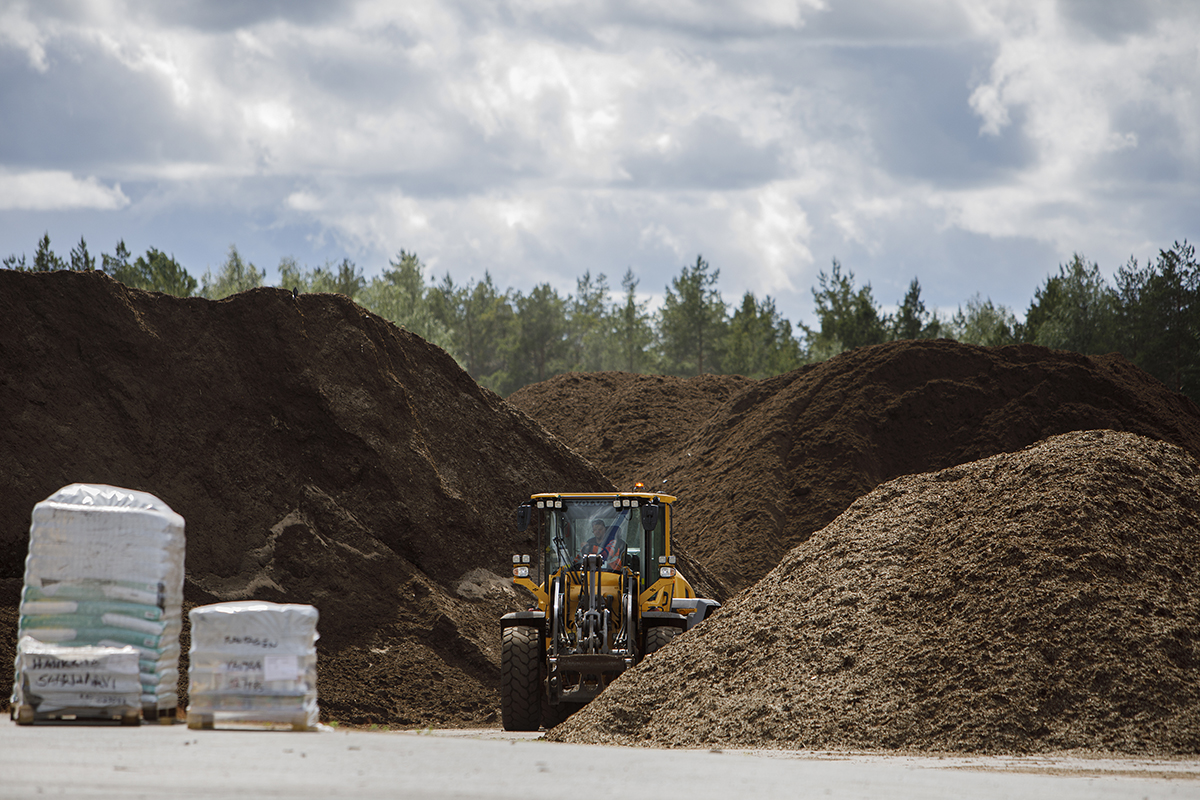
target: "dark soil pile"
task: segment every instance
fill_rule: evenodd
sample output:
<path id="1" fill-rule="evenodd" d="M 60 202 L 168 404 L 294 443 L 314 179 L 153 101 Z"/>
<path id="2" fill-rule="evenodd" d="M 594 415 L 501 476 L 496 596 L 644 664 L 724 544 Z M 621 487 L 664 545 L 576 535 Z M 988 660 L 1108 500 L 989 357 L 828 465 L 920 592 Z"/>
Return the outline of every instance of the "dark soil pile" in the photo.
<path id="1" fill-rule="evenodd" d="M 694 393 L 669 392 L 660 403 L 644 401 L 659 411 L 652 423 L 675 417 L 680 424 L 668 435 L 610 425 L 606 429 L 612 453 L 635 449 L 655 481 L 678 496 L 676 541 L 734 591 L 748 587 L 770 570 L 789 550 L 832 521 L 856 499 L 891 478 L 942 469 L 998 453 L 1013 452 L 1049 436 L 1075 430 L 1118 429 L 1177 444 L 1200 457 L 1200 409 L 1117 355 L 1091 357 L 1032 346 L 983 348 L 942 340 L 897 342 L 852 350 L 826 362 L 749 384 L 717 407 L 715 391 L 696 401 Z M 592 419 L 606 419 L 610 405 L 625 404 L 617 392 L 590 391 L 588 403 L 526 403 L 520 395 L 537 395 L 536 387 L 513 396 L 512 400 L 615 479 L 622 477 L 590 428 Z M 654 385 L 644 378 L 637 384 L 651 389 Z"/>
<path id="2" fill-rule="evenodd" d="M 187 604 L 249 598 L 314 604 L 319 610 L 319 701 L 324 717 L 346 722 L 415 725 L 481 724 L 498 719 L 498 615 L 525 604 L 514 594 L 509 573 L 512 552 L 528 551 L 532 541 L 515 529 L 515 505 L 536 490 L 610 491 L 606 477 L 498 397 L 476 385 L 447 354 L 336 295 L 301 295 L 265 287 L 218 302 L 130 290 L 100 273 L 0 273 L 0 527 L 0 663 L 13 663 L 18 602 L 32 506 L 72 482 L 104 483 L 151 492 L 186 518 Z"/>
<path id="3" fill-rule="evenodd" d="M 508 397 L 508 401 L 544 425 L 549 431 L 586 456 L 623 490 L 629 491 L 640 481 L 649 489 L 670 492 L 672 487 L 663 485 L 663 453 L 672 454 L 733 395 L 757 382 L 741 376 L 703 375 L 688 379 L 678 377 L 617 372 L 569 373 L 522 388 Z"/>
<path id="4" fill-rule="evenodd" d="M 938 472 L 902 477 L 878 487 L 788 555 L 766 577 L 711 618 L 626 674 L 595 701 L 549 734 L 556 741 L 678 747 L 713 746 L 769 748 L 890 748 L 929 751 L 1021 752 L 1078 749 L 1159 755 L 1200 753 L 1200 471 L 1200 464 L 1184 449 L 1127 433 L 1092 431 L 1061 435 L 1017 453 L 1004 454 Z"/>
<path id="5" fill-rule="evenodd" d="M 622 490 L 632 491 L 639 482 L 648 490 L 675 494 L 674 487 L 664 482 L 664 465 L 670 456 L 732 396 L 756 382 L 739 375 L 703 375 L 687 379 L 672 376 L 646 375 L 621 372 L 597 372 L 593 373 L 568 373 L 523 388 L 509 396 L 508 401 L 545 426 L 549 431 L 592 462 Z M 700 596 L 724 600 L 734 592 L 686 543 L 676 540 L 674 550 L 684 574 Z M 705 552 L 706 544 L 698 541 L 693 544 L 699 552 Z"/>

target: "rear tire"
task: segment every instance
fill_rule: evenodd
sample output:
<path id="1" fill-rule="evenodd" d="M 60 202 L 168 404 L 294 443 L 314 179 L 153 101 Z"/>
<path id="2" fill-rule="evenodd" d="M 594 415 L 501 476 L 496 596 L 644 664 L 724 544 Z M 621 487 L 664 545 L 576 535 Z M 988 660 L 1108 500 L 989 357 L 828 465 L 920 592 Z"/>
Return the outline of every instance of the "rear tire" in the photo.
<path id="1" fill-rule="evenodd" d="M 649 655 L 654 652 L 661 649 L 670 643 L 681 632 L 677 628 L 666 626 L 655 626 L 647 629 L 645 637 L 645 654 Z"/>
<path id="2" fill-rule="evenodd" d="M 542 708 L 541 673 L 541 643 L 538 631 L 532 627 L 515 626 L 502 629 L 501 678 L 501 705 L 503 728 L 509 731 L 537 731 L 540 725 Z"/>

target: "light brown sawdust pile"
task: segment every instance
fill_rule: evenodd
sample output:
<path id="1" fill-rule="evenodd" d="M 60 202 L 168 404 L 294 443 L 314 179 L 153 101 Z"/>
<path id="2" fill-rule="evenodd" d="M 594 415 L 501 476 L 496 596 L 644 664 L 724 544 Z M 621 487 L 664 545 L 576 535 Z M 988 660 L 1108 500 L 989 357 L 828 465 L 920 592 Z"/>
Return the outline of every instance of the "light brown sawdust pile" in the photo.
<path id="1" fill-rule="evenodd" d="M 1092 431 L 1059 435 L 1026 449 L 931 473 L 890 480 L 852 504 L 844 514 L 792 551 L 767 576 L 711 618 L 625 675 L 598 699 L 549 734 L 556 741 L 676 747 L 885 748 L 926 751 L 1023 752 L 1081 748 L 1153 755 L 1200 753 L 1200 517 L 1200 464 L 1184 449 L 1127 433 Z"/>

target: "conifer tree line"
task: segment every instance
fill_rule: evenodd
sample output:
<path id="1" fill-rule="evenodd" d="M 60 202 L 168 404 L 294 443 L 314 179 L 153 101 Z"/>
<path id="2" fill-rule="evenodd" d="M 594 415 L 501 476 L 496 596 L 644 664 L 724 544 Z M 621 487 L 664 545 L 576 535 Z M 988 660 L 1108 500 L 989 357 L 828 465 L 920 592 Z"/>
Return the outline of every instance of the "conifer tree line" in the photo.
<path id="1" fill-rule="evenodd" d="M 280 286 L 302 292 L 337 292 L 448 351 L 476 381 L 502 395 L 565 372 L 614 370 L 687 376 L 709 373 L 765 378 L 862 346 L 896 340 L 942 338 L 988 346 L 1029 343 L 1087 354 L 1119 352 L 1173 389 L 1200 403 L 1200 267 L 1193 247 L 1185 239 L 1143 263 L 1132 257 L 1109 284 L 1096 264 L 1077 254 L 1036 288 L 1023 321 L 1009 309 L 977 294 L 946 317 L 926 308 L 916 277 L 892 313 L 884 313 L 869 284 L 862 285 L 835 259 L 812 289 L 817 326 L 794 325 L 780 314 L 772 297 L 746 292 L 738 303 L 728 304 L 717 287 L 720 272 L 699 256 L 666 284 L 663 305 L 653 313 L 638 295 L 639 279 L 627 269 L 617 290 L 603 273 L 578 276 L 575 292 L 564 296 L 546 282 L 526 292 L 497 286 L 489 274 L 457 285 L 448 274 L 439 281 L 425 278 L 426 267 L 414 253 L 401 250 L 380 275 L 368 280 L 350 258 L 309 269 L 288 256 L 279 263 Z M 265 271 L 244 260 L 233 245 L 215 275 L 210 269 L 197 281 L 173 257 L 152 247 L 134 260 L 123 241 L 97 261 L 82 238 L 65 260 L 52 251 L 48 233 L 39 242 L 32 263 L 14 255 L 3 259 L 3 268 L 28 271 L 100 269 L 129 286 L 178 295 L 218 299 L 265 284 Z"/>

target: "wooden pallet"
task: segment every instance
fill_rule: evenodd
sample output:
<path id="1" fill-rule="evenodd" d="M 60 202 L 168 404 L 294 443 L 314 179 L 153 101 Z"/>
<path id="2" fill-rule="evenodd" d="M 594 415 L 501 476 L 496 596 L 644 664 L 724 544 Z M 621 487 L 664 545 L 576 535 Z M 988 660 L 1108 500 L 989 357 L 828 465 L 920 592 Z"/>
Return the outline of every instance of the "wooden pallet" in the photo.
<path id="1" fill-rule="evenodd" d="M 237 719 L 234 724 L 238 726 L 252 726 L 256 725 L 271 726 L 290 724 L 292 731 L 311 731 L 316 729 L 308 724 L 308 713 L 301 713 L 291 718 L 290 723 L 279 720 L 256 720 L 250 717 Z M 213 730 L 217 723 L 212 713 L 206 713 L 190 711 L 187 714 L 187 724 L 189 729 L 198 730 Z"/>
<path id="2" fill-rule="evenodd" d="M 149 722 L 155 722 L 165 725 L 170 725 L 181 721 L 178 716 L 178 709 L 174 707 L 162 709 L 152 706 L 143 706 L 142 713 L 142 718 Z"/>
<path id="3" fill-rule="evenodd" d="M 10 716 L 18 725 L 31 725 L 37 722 L 76 722 L 109 721 L 118 722 L 124 726 L 137 726 L 141 724 L 142 714 L 140 709 L 124 709 L 118 714 L 107 712 L 103 709 L 68 709 L 62 711 L 39 713 L 32 706 L 23 704 L 11 707 Z"/>

